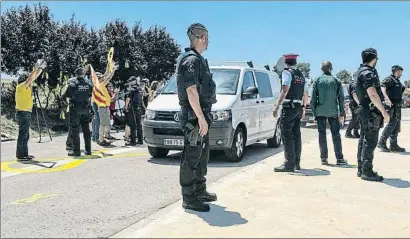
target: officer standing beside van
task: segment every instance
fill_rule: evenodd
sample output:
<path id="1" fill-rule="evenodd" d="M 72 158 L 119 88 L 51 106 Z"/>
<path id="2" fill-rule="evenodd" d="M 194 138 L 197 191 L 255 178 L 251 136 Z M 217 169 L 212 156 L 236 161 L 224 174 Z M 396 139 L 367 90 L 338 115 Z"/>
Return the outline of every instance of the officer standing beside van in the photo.
<path id="1" fill-rule="evenodd" d="M 212 122 L 211 107 L 216 102 L 215 85 L 207 61 L 200 54 L 207 49 L 208 43 L 208 31 L 205 26 L 199 23 L 195 23 L 190 26 L 187 32 L 190 42 L 190 48 L 186 48 L 184 53 L 178 58 L 176 67 L 178 95 L 180 107 L 180 121 L 182 129 L 184 133 L 184 147 L 181 158 L 180 171 L 180 184 L 182 188 L 183 201 L 182 208 L 205 212 L 210 210 L 210 206 L 204 202 L 217 201 L 217 195 L 210 193 L 206 190 L 206 182 L 207 166 L 209 159 L 209 140 L 208 129 Z"/>
<path id="2" fill-rule="evenodd" d="M 85 145 L 85 155 L 91 155 L 91 135 L 89 126 L 90 118 L 91 99 L 92 89 L 92 84 L 85 79 L 84 72 L 83 68 L 77 68 L 76 73 L 77 77 L 75 81 L 72 81 L 65 92 L 62 97 L 63 99 L 68 98 L 70 99 L 70 106 L 69 104 L 71 130 L 72 130 L 73 151 L 68 154 L 70 156 L 81 156 L 80 145 L 80 140 L 79 135 L 80 131 L 80 127 L 82 128 Z"/>
<path id="3" fill-rule="evenodd" d="M 402 96 L 405 89 L 404 85 L 401 83 L 400 78 L 402 76 L 403 68 L 397 64 L 392 67 L 392 75 L 388 76 L 382 83 L 382 91 L 386 101 L 390 106 L 390 112 L 389 112 L 391 119 L 384 129 L 379 141 L 378 146 L 382 151 L 387 152 L 405 152 L 405 149 L 399 146 L 397 142 L 397 138 L 400 131 L 401 118 Z M 390 139 L 390 149 L 387 147 L 386 142 L 389 137 Z"/>
<path id="4" fill-rule="evenodd" d="M 300 164 L 301 148 L 302 144 L 301 139 L 301 134 L 300 130 L 301 120 L 304 116 L 308 98 L 308 83 L 300 70 L 296 68 L 298 54 L 288 54 L 283 57 L 285 57 L 285 62 L 287 66 L 282 73 L 282 91 L 278 102 L 273 112 L 273 116 L 277 118 L 280 105 L 282 105 L 281 121 L 281 127 L 283 138 L 285 161 L 282 166 L 274 168 L 274 172 L 294 172 L 294 170 L 300 170 Z"/>
<path id="5" fill-rule="evenodd" d="M 126 112 L 127 118 L 127 124 L 130 128 L 130 142 L 126 142 L 125 146 L 134 146 L 143 144 L 143 136 L 141 120 L 142 115 L 143 103 L 143 95 L 142 90 L 137 81 L 133 75 L 130 79 L 131 80 L 125 102 L 125 106 L 124 108 Z M 137 143 L 136 138 L 139 138 Z"/>

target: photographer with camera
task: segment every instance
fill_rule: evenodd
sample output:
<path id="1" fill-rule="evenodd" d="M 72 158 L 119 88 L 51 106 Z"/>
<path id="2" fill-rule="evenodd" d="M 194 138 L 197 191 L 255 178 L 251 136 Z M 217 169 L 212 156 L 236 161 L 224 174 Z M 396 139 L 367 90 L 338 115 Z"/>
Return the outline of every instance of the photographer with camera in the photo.
<path id="1" fill-rule="evenodd" d="M 18 162 L 25 161 L 30 161 L 34 156 L 28 154 L 29 129 L 31 121 L 31 113 L 33 106 L 33 102 L 32 95 L 33 91 L 32 86 L 33 81 L 39 77 L 46 66 L 46 62 L 40 58 L 36 63 L 33 71 L 29 75 L 25 74 L 21 75 L 18 80 L 18 84 L 16 87 L 15 99 L 16 103 L 16 117 L 18 122 L 19 128 L 19 132 L 17 142 L 16 156 Z"/>

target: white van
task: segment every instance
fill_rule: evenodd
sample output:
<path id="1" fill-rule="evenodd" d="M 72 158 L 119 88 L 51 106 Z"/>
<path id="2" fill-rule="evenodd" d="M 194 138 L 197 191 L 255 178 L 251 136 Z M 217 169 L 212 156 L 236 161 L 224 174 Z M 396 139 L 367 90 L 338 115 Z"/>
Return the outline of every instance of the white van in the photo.
<path id="1" fill-rule="evenodd" d="M 245 146 L 267 140 L 267 147 L 278 148 L 281 143 L 281 132 L 278 122 L 278 118 L 274 118 L 272 114 L 274 106 L 280 95 L 280 80 L 277 74 L 264 68 L 254 68 L 252 62 L 242 63 L 232 62 L 219 65 L 214 65 L 210 67 L 216 85 L 217 103 L 212 106 L 213 123 L 209 130 L 210 144 L 211 150 L 223 150 L 229 161 L 238 162 L 242 160 Z M 143 124 L 144 134 L 144 142 L 148 145 L 149 153 L 154 157 L 165 157 L 170 150 L 183 150 L 184 139 L 179 120 L 179 113 L 180 107 L 177 92 L 176 76 L 174 74 L 161 92 L 148 106 Z"/>

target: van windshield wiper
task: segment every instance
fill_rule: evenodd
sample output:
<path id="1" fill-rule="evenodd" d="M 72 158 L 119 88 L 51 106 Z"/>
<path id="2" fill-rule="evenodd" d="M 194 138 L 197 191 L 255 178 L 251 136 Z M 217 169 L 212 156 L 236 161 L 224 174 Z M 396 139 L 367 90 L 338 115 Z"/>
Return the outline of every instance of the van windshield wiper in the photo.
<path id="1" fill-rule="evenodd" d="M 163 92 L 160 94 L 178 94 L 176 92 L 172 91 L 168 92 Z"/>

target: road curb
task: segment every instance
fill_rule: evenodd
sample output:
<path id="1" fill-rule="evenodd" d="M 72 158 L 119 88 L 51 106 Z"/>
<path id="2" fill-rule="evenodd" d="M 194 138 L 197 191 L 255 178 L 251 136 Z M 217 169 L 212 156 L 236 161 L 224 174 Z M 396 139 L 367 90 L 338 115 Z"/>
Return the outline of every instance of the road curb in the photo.
<path id="1" fill-rule="evenodd" d="M 181 209 L 182 199 L 169 204 L 156 212 L 145 218 L 140 220 L 126 228 L 109 237 L 110 238 L 129 238 L 131 234 L 150 225 L 154 221 L 162 219 L 166 215 L 172 211 Z M 215 181 L 208 185 L 208 187 L 212 188 L 220 186 L 224 184 L 228 181 L 235 181 L 239 179 L 237 178 L 245 173 L 252 172 L 256 172 L 262 170 L 268 163 L 268 161 L 283 160 L 283 156 L 282 152 L 266 158 L 260 161 L 237 171 L 231 173 Z M 305 144 L 311 144 L 318 139 L 313 139 L 306 142 Z"/>

